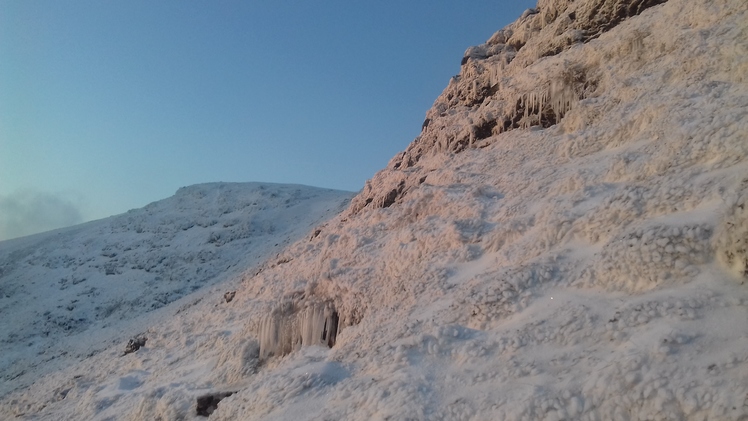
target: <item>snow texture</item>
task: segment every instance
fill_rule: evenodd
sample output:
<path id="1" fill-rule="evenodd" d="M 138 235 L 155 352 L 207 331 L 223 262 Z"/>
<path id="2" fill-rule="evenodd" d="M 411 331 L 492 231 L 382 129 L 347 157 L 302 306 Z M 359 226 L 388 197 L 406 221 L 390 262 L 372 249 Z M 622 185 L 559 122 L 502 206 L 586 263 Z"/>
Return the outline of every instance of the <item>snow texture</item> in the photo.
<path id="1" fill-rule="evenodd" d="M 258 265 L 340 210 L 350 197 L 349 193 L 300 186 L 247 183 L 212 183 L 180 188 L 173 197 L 124 214 L 70 228 L 0 243 L 0 307 L 5 323 L 0 325 L 0 352 L 1 394 L 34 381 L 40 372 L 57 368 L 56 360 L 95 354 L 115 341 L 124 342 L 146 328 L 148 314 L 154 310 L 173 311 L 172 303 L 180 304 L 180 299 Z M 187 302 L 199 299 L 196 295 Z"/>
<path id="2" fill-rule="evenodd" d="M 68 362 L 55 371 L 39 359 L 27 370 L 40 378 L 33 385 L 21 384 L 0 400 L 0 415 L 37 420 L 78 419 L 196 419 L 197 397 L 225 395 L 210 416 L 210 420 L 748 420 L 748 296 L 746 268 L 748 157 L 748 7 L 743 0 L 640 1 L 546 0 L 480 46 L 468 50 L 461 69 L 429 111 L 421 135 L 367 183 L 348 208 L 256 268 L 231 277 L 176 312 L 164 313 L 142 328 L 147 346 L 122 357 L 123 341 L 85 358 L 57 357 Z M 325 322 L 336 312 L 339 326 L 332 349 L 322 339 Z M 237 291 L 230 303 L 222 298 L 226 290 Z M 26 279 L 39 281 L 26 263 Z"/>

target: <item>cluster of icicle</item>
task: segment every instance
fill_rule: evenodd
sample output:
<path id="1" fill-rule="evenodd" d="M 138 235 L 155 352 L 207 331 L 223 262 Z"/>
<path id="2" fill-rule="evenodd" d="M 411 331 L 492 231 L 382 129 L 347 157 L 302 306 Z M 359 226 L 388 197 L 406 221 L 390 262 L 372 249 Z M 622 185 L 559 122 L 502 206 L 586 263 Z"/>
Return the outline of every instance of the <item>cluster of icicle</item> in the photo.
<path id="1" fill-rule="evenodd" d="M 260 358 L 265 359 L 272 356 L 280 356 L 288 354 L 305 346 L 317 345 L 330 347 L 334 346 L 339 327 L 339 315 L 330 302 L 306 302 L 286 301 L 281 304 L 270 313 L 264 317 L 260 324 Z"/>
<path id="2" fill-rule="evenodd" d="M 554 117 L 554 124 L 558 123 L 569 110 L 571 110 L 575 102 L 579 99 L 573 87 L 562 79 L 555 79 L 550 81 L 549 85 L 544 89 L 540 91 L 536 90 L 523 95 L 519 98 L 524 109 L 524 114 L 519 127 L 525 129 L 532 126 L 541 124 L 541 120 L 545 107 L 549 105 Z"/>

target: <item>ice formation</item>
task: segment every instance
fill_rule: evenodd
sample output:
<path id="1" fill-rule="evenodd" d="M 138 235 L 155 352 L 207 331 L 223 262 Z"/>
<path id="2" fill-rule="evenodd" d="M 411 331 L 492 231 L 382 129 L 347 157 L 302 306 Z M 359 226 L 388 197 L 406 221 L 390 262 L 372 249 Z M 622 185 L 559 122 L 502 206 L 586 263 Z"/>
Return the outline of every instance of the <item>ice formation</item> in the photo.
<path id="1" fill-rule="evenodd" d="M 572 109 L 574 105 L 579 99 L 574 87 L 569 79 L 561 77 L 552 80 L 548 83 L 546 88 L 539 91 L 534 90 L 521 96 L 518 100 L 519 108 L 524 109 L 522 118 L 519 122 L 519 127 L 524 129 L 545 124 L 551 125 L 559 123 L 565 114 Z M 500 132 L 506 129 L 499 129 Z"/>
<path id="2" fill-rule="evenodd" d="M 339 315 L 330 302 L 303 302 L 285 301 L 274 309 L 262 320 L 259 334 L 260 342 L 260 358 L 285 355 L 304 346 L 310 346 L 317 345 L 331 348 L 334 344 L 338 333 Z"/>

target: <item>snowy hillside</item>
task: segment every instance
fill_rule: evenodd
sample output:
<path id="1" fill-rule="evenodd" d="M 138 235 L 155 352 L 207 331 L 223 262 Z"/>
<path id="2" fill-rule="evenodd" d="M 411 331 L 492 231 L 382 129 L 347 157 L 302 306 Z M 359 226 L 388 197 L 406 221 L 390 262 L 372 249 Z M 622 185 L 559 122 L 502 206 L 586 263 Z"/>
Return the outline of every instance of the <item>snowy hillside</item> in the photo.
<path id="1" fill-rule="evenodd" d="M 366 185 L 346 210 L 259 267 L 234 278 L 236 295 L 230 303 L 222 299 L 223 287 L 210 290 L 203 300 L 142 327 L 145 347 L 123 356 L 123 341 L 2 398 L 0 413 L 23 419 L 140 419 L 298 420 L 748 420 L 748 42 L 748 7 L 743 0 L 541 0 L 537 7 L 465 54 L 461 69 L 429 111 L 421 135 Z"/>
<path id="2" fill-rule="evenodd" d="M 2 376 L 0 395 L 36 380 L 38 375 L 68 363 L 67 359 L 94 354 L 112 343 L 121 343 L 145 328 L 148 314 L 207 286 L 213 285 L 255 266 L 274 255 L 285 246 L 308 234 L 315 225 L 337 213 L 349 201 L 350 193 L 301 186 L 246 183 L 211 183 L 182 188 L 172 197 L 120 215 L 69 228 L 0 243 L 0 314 L 4 315 L 0 329 L 0 372 Z"/>

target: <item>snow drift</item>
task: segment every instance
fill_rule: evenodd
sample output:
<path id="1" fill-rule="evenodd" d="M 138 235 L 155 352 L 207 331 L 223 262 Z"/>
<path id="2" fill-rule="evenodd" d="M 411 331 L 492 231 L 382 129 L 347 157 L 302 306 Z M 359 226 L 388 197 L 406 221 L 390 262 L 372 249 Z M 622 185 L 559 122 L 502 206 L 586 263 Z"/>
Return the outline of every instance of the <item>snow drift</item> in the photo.
<path id="1" fill-rule="evenodd" d="M 748 183 L 748 8 L 742 0 L 691 1 L 547 0 L 483 44 L 467 50 L 461 69 L 428 112 L 421 135 L 368 183 L 343 212 L 253 271 L 242 273 L 232 302 L 222 300 L 221 291 L 147 328 L 147 346 L 120 358 L 120 347 L 108 349 L 4 397 L 0 407 L 4 413 L 28 419 L 195 419 L 198 396 L 222 396 L 210 420 L 350 419 L 507 420 L 748 420 L 748 292 L 746 288 L 746 187 Z M 330 322 L 334 310 L 339 321 L 334 346 L 301 346 L 323 341 L 320 327 Z"/>

